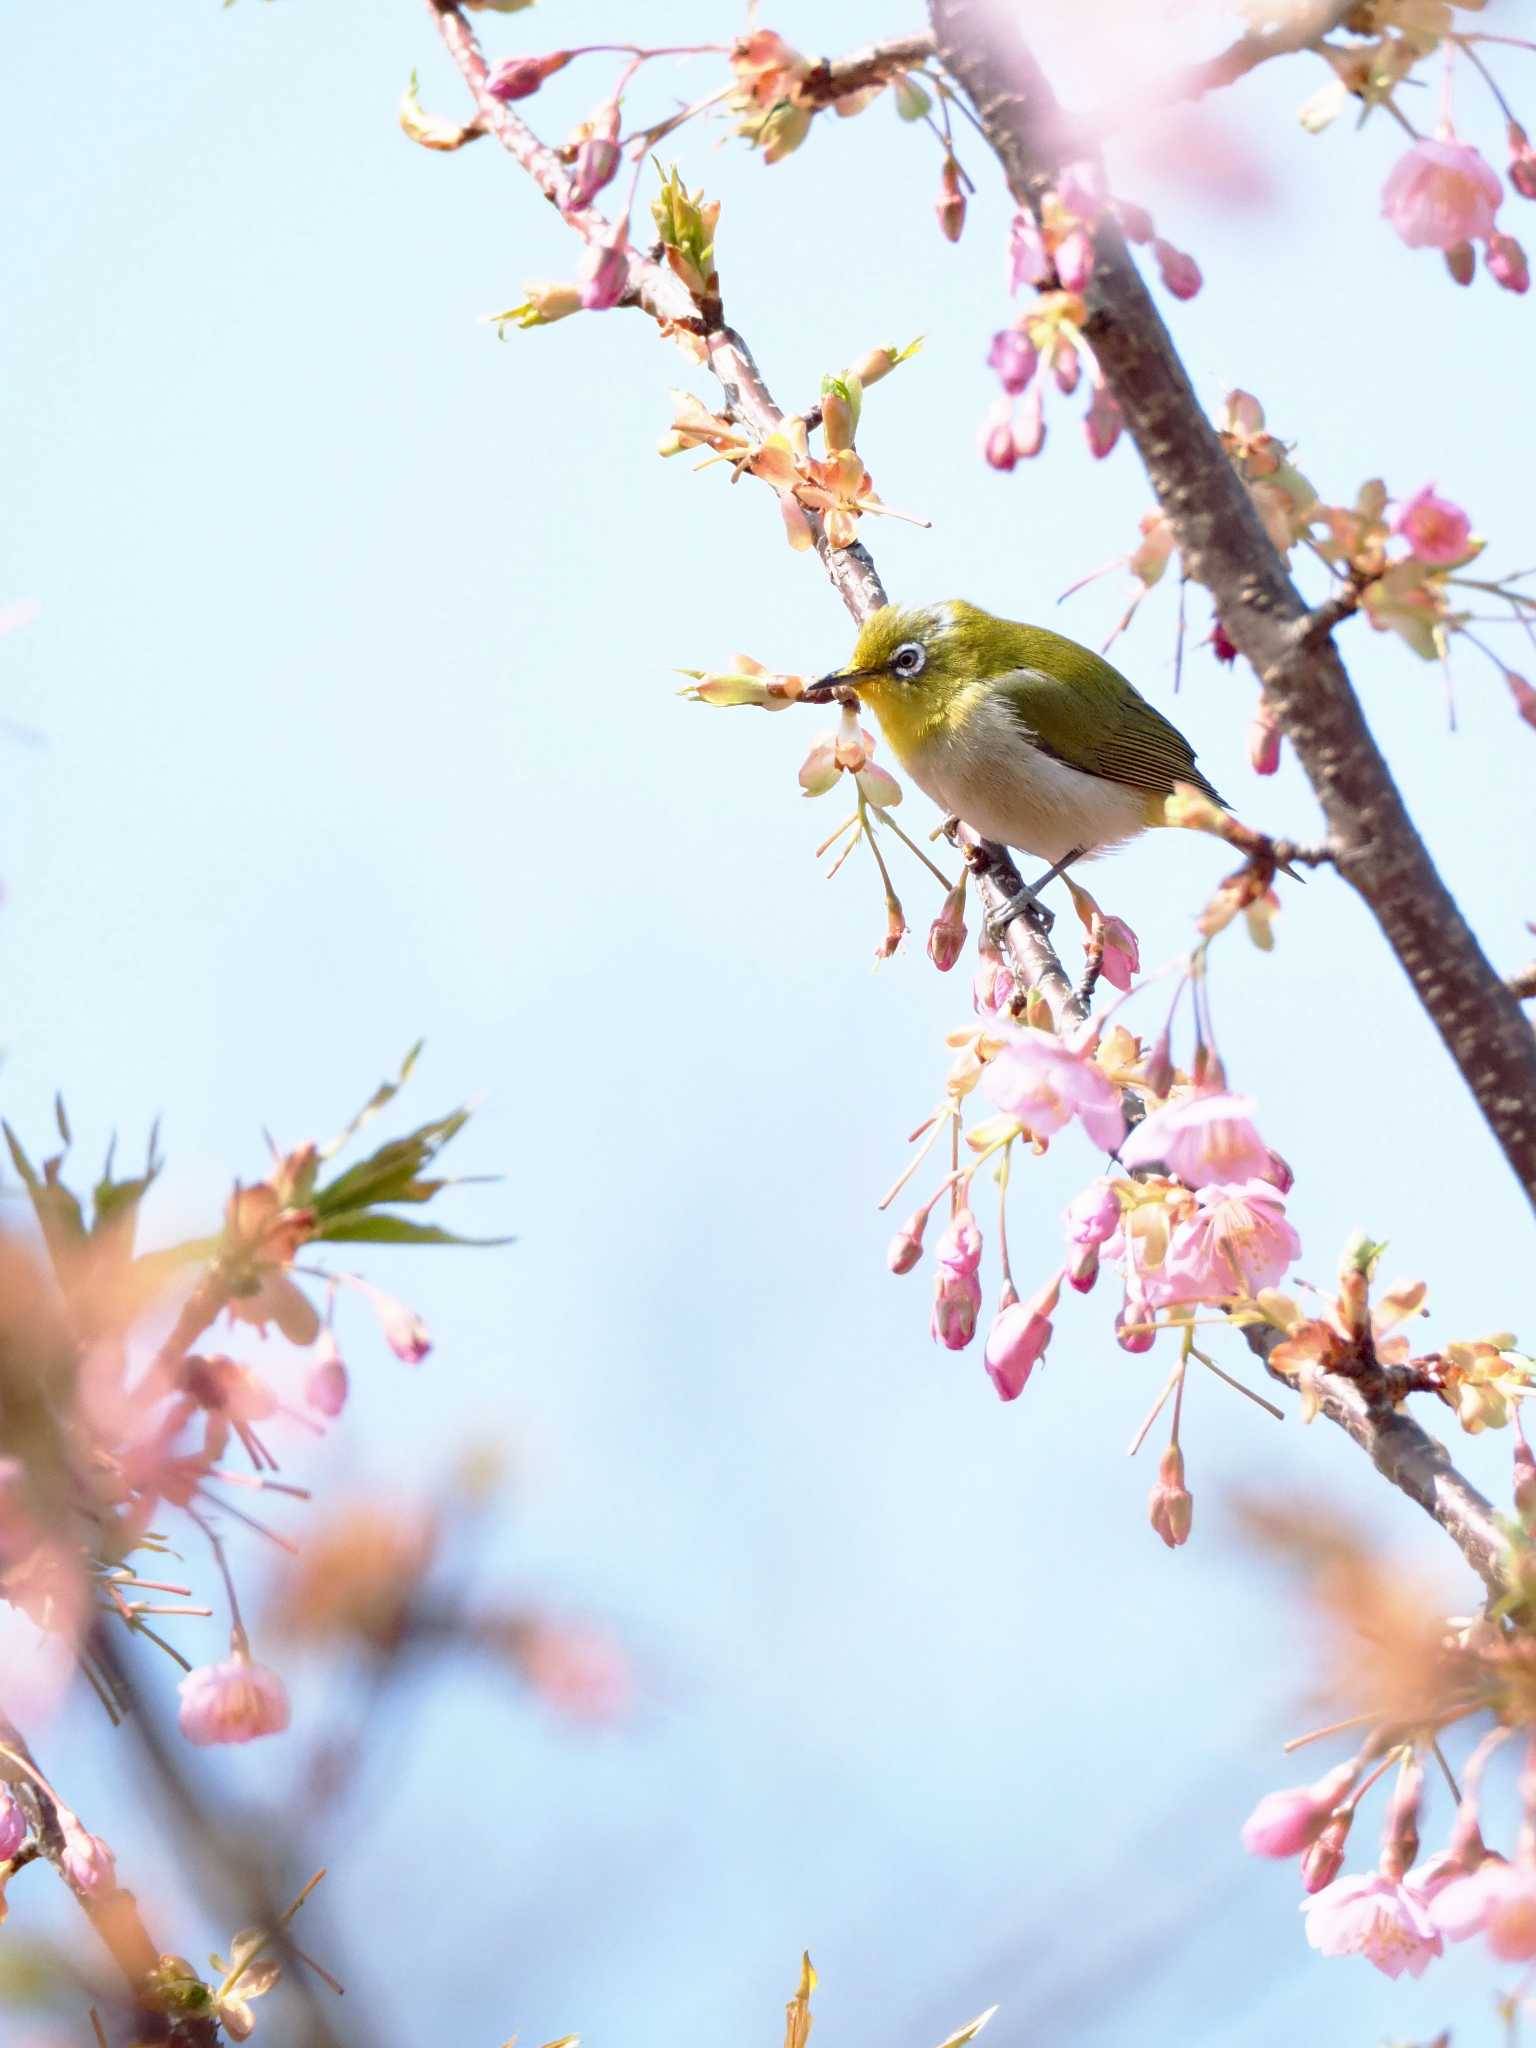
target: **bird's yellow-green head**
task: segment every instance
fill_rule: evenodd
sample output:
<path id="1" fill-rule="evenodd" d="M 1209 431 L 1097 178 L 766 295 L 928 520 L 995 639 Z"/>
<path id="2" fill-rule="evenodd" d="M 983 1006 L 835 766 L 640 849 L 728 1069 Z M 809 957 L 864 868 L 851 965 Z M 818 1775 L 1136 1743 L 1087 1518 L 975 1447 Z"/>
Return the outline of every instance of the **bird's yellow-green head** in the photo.
<path id="1" fill-rule="evenodd" d="M 864 622 L 847 668 L 823 678 L 805 693 L 813 701 L 826 701 L 839 686 L 852 686 L 876 713 L 898 751 L 964 716 L 966 699 L 989 679 L 1019 668 L 1020 658 L 1009 637 L 1021 630 L 961 600 L 921 607 L 883 606 Z"/>

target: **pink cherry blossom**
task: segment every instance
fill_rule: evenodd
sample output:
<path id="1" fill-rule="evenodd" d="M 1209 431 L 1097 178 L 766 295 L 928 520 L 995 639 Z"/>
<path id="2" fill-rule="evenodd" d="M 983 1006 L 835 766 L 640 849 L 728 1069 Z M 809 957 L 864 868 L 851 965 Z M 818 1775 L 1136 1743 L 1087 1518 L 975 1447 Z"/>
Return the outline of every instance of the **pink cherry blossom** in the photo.
<path id="1" fill-rule="evenodd" d="M 110 1891 L 116 1885 L 116 1867 L 114 1854 L 103 1840 L 88 1831 L 72 1811 L 60 1805 L 57 1811 L 64 1842 L 61 1864 L 66 1878 L 79 1891 L 91 1893 Z"/>
<path id="2" fill-rule="evenodd" d="M 1433 485 L 1426 485 L 1401 506 L 1392 530 L 1407 541 L 1418 560 L 1439 566 L 1457 563 L 1466 555 L 1471 534 L 1471 522 L 1465 511 L 1454 503 L 1437 495 Z"/>
<path id="3" fill-rule="evenodd" d="M 520 100 L 538 91 L 546 79 L 569 62 L 571 52 L 560 50 L 539 57 L 525 56 L 505 60 L 492 69 L 487 77 L 485 89 L 490 96 L 504 103 Z"/>
<path id="4" fill-rule="evenodd" d="M 1131 1133 L 1120 1148 L 1121 1161 L 1129 1168 L 1163 1165 L 1187 1186 L 1196 1189 L 1212 1181 L 1249 1181 L 1264 1176 L 1270 1156 L 1252 1121 L 1253 1099 L 1220 1091 L 1193 1093 L 1152 1113 Z"/>
<path id="5" fill-rule="evenodd" d="M 1095 385 L 1083 425 L 1090 453 L 1095 459 L 1103 459 L 1113 450 L 1123 430 L 1123 414 L 1107 386 Z"/>
<path id="6" fill-rule="evenodd" d="M 1059 1298 L 1061 1278 L 1060 1274 L 1027 1303 L 1013 1301 L 1001 1310 L 988 1333 L 985 1349 L 985 1367 L 1002 1401 L 1016 1400 L 1048 1346 L 1052 1333 L 1051 1317 Z"/>
<path id="7" fill-rule="evenodd" d="M 981 1305 L 981 1286 L 975 1271 L 961 1272 L 941 1263 L 937 1268 L 930 1331 L 933 1340 L 952 1350 L 964 1349 L 972 1341 Z"/>
<path id="8" fill-rule="evenodd" d="M 1164 285 L 1175 298 L 1186 301 L 1197 295 L 1203 285 L 1203 276 L 1197 263 L 1192 256 L 1160 238 L 1153 240 L 1151 247 Z"/>
<path id="9" fill-rule="evenodd" d="M 1502 197 L 1501 180 L 1474 147 L 1452 141 L 1425 139 L 1416 142 L 1395 165 L 1383 187 L 1381 211 L 1408 247 L 1432 247 L 1447 251 L 1466 241 L 1484 240 L 1493 232 L 1495 215 Z"/>
<path id="10" fill-rule="evenodd" d="M 1018 458 L 1018 451 L 1015 444 L 1011 406 L 1007 398 L 999 398 L 984 417 L 979 437 L 980 452 L 989 467 L 1004 473 L 1012 471 Z"/>
<path id="11" fill-rule="evenodd" d="M 1443 1952 L 1442 1936 L 1428 1912 L 1405 1886 L 1375 1872 L 1341 1877 L 1300 1903 L 1306 1917 L 1308 1942 L 1326 1956 L 1362 1954 L 1389 1977 L 1396 1978 L 1404 1972 L 1420 1977 L 1431 1959 Z"/>
<path id="12" fill-rule="evenodd" d="M 1084 1247 L 1101 1245 L 1119 1229 L 1122 1214 L 1119 1200 L 1111 1181 L 1101 1178 L 1092 1183 L 1069 1203 L 1064 1213 L 1068 1244 Z"/>
<path id="13" fill-rule="evenodd" d="M 626 248 L 622 240 L 612 243 L 595 243 L 590 245 L 578 271 L 581 305 L 588 310 L 608 310 L 619 303 L 628 284 L 629 262 Z"/>
<path id="14" fill-rule="evenodd" d="M 994 1104 L 1019 1119 L 1035 1137 L 1049 1137 L 1077 1117 L 1090 1139 L 1105 1150 L 1115 1150 L 1124 1134 L 1124 1119 L 1119 1094 L 1102 1070 L 1083 1054 L 1075 1053 L 1049 1032 L 1022 1025 L 1013 1027 L 1001 1052 L 984 1067 L 981 1087 Z"/>
<path id="15" fill-rule="evenodd" d="M 1055 195 L 1064 211 L 1080 221 L 1091 224 L 1102 212 L 1106 195 L 1103 171 L 1092 159 L 1076 159 L 1063 166 L 1055 181 Z"/>
<path id="16" fill-rule="evenodd" d="M 1501 287 L 1521 296 L 1529 289 L 1530 278 L 1528 262 L 1522 245 L 1513 237 L 1500 233 L 1494 233 L 1489 237 L 1485 254 L 1486 265 L 1489 273 Z"/>
<path id="17" fill-rule="evenodd" d="M 1448 1940 L 1461 1941 L 1479 1932 L 1486 1935 L 1491 1952 L 1503 1962 L 1528 1961 L 1536 1957 L 1536 1870 L 1526 1865 L 1511 1865 L 1491 1855 L 1472 1873 L 1444 1886 L 1432 1900 L 1429 1911 L 1435 1924 Z"/>
<path id="18" fill-rule="evenodd" d="M 1013 439 L 1015 451 L 1020 459 L 1031 459 L 1041 451 L 1045 437 L 1045 426 L 1043 414 L 1043 397 L 1040 380 L 1036 377 L 1024 394 L 1013 418 Z"/>
<path id="19" fill-rule="evenodd" d="M 976 1274 L 981 1261 L 983 1242 L 980 1230 L 971 1211 L 962 1207 L 952 1217 L 934 1249 L 937 1262 L 961 1277 Z"/>
<path id="20" fill-rule="evenodd" d="M 276 1672 L 239 1653 L 226 1661 L 192 1670 L 180 1683 L 179 1725 L 184 1736 L 198 1746 L 246 1742 L 287 1729 L 291 1710 L 284 1682 Z"/>
<path id="21" fill-rule="evenodd" d="M 1163 1268 L 1177 1300 L 1223 1301 L 1236 1296 L 1251 1298 L 1264 1288 L 1275 1286 L 1301 1251 L 1299 1237 L 1285 1216 L 1283 1198 L 1269 1182 L 1254 1180 L 1244 1184 L 1210 1183 L 1197 1191 L 1195 1213 L 1174 1225 Z"/>
<path id="22" fill-rule="evenodd" d="M 1022 283 L 1039 288 L 1049 282 L 1052 275 L 1051 261 L 1038 225 L 1030 215 L 1022 211 L 1015 215 L 1010 231 L 1009 252 L 1009 287 L 1011 292 L 1017 292 Z"/>
<path id="23" fill-rule="evenodd" d="M 1136 934 L 1122 918 L 1113 915 L 1103 919 L 1104 947 L 1101 970 L 1105 980 L 1118 989 L 1128 992 L 1136 975 L 1140 970 L 1139 941 Z"/>
<path id="24" fill-rule="evenodd" d="M 930 1212 L 926 1206 L 916 1211 L 892 1239 L 887 1254 L 888 1267 L 893 1274 L 900 1275 L 912 1270 L 921 1258 L 924 1233 Z"/>
<path id="25" fill-rule="evenodd" d="M 994 335 L 987 358 L 988 365 L 996 372 L 1006 393 L 1014 397 L 1023 392 L 1034 376 L 1038 361 L 1037 351 L 1026 333 L 1017 328 L 1005 328 Z"/>
<path id="26" fill-rule="evenodd" d="M 1302 1853 L 1319 1837 L 1339 1802 L 1359 1775 L 1357 1764 L 1347 1762 L 1310 1785 L 1274 1791 L 1261 1798 L 1241 1830 L 1242 1845 L 1251 1854 L 1285 1859 Z"/>
<path id="27" fill-rule="evenodd" d="M 1055 250 L 1055 266 L 1062 290 L 1079 294 L 1086 289 L 1092 276 L 1095 260 L 1095 249 L 1092 235 L 1085 228 L 1074 228 L 1062 237 Z"/>

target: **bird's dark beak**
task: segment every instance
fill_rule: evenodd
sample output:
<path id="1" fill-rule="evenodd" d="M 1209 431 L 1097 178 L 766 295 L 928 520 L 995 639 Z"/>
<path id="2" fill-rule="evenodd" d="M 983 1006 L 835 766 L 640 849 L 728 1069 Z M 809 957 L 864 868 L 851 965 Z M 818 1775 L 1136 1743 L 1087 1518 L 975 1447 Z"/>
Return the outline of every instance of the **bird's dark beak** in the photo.
<path id="1" fill-rule="evenodd" d="M 831 673 L 806 686 L 800 701 L 820 704 L 835 701 L 842 690 L 852 688 L 867 675 L 866 670 Z"/>

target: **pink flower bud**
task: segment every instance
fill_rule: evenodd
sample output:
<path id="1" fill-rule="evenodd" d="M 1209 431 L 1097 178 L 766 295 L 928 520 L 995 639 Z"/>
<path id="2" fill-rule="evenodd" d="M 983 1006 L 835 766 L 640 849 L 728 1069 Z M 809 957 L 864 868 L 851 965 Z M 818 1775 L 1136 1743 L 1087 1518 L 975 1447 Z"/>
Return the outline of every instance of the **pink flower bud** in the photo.
<path id="1" fill-rule="evenodd" d="M 932 1338 L 952 1350 L 963 1349 L 972 1341 L 981 1304 L 980 1282 L 975 1272 L 959 1273 L 949 1266 L 940 1264 L 936 1272 L 935 1293 L 930 1328 Z"/>
<path id="2" fill-rule="evenodd" d="M 1123 417 L 1116 401 L 1104 385 L 1095 386 L 1089 408 L 1084 418 L 1084 429 L 1090 452 L 1095 459 L 1102 459 L 1110 453 L 1120 437 L 1123 425 Z"/>
<path id="3" fill-rule="evenodd" d="M 1016 410 L 1013 423 L 1013 443 L 1016 454 L 1022 459 L 1030 459 L 1039 453 L 1044 444 L 1045 430 L 1041 385 L 1038 377 L 1026 390 Z"/>
<path id="4" fill-rule="evenodd" d="M 115 1856 L 103 1840 L 87 1831 L 76 1815 L 61 1805 L 57 1810 L 64 1843 L 61 1865 L 67 1879 L 77 1890 L 90 1894 L 112 1890 L 116 1883 Z"/>
<path id="5" fill-rule="evenodd" d="M 1282 1196 L 1287 1194 L 1294 1184 L 1295 1174 L 1284 1157 L 1271 1149 L 1268 1154 L 1268 1164 L 1258 1177 L 1274 1186 Z"/>
<path id="6" fill-rule="evenodd" d="M 1092 276 L 1095 262 L 1095 249 L 1092 235 L 1086 228 L 1078 227 L 1070 230 L 1057 244 L 1054 254 L 1056 272 L 1062 289 L 1075 294 L 1086 290 Z"/>
<path id="7" fill-rule="evenodd" d="M 994 335 L 987 357 L 988 366 L 995 371 L 1007 393 L 1015 397 L 1023 392 L 1034 376 L 1038 361 L 1037 350 L 1027 334 L 1017 328 L 1005 328 Z"/>
<path id="8" fill-rule="evenodd" d="M 1214 656 L 1225 665 L 1229 665 L 1236 661 L 1238 651 L 1219 619 L 1214 623 L 1210 642 Z"/>
<path id="9" fill-rule="evenodd" d="M 627 251 L 622 240 L 614 243 L 590 245 L 578 272 L 582 306 L 589 310 L 607 310 L 618 304 L 627 286 L 629 266 Z"/>
<path id="10" fill-rule="evenodd" d="M 578 147 L 572 177 L 572 204 L 586 207 L 612 180 L 621 164 L 621 153 L 617 140 L 617 107 L 612 109 L 613 123 L 612 132 L 593 134 Z"/>
<path id="11" fill-rule="evenodd" d="M 1134 244 L 1145 244 L 1151 241 L 1155 231 L 1152 217 L 1146 208 L 1135 202 L 1117 198 L 1113 204 L 1123 234 L 1127 242 Z"/>
<path id="12" fill-rule="evenodd" d="M 921 1259 L 924 1235 L 931 1208 L 926 1205 L 915 1212 L 892 1239 L 887 1254 L 889 1270 L 894 1274 L 901 1275 L 911 1270 Z"/>
<path id="13" fill-rule="evenodd" d="M 407 1305 L 379 1290 L 368 1289 L 385 1341 L 397 1357 L 407 1364 L 418 1364 L 431 1352 L 431 1340 L 425 1324 Z"/>
<path id="14" fill-rule="evenodd" d="M 1505 680 L 1514 699 L 1519 716 L 1529 724 L 1536 728 L 1536 687 L 1514 671 L 1505 671 Z"/>
<path id="15" fill-rule="evenodd" d="M 946 897 L 939 914 L 930 929 L 927 945 L 928 956 L 939 972 L 948 972 L 955 966 L 963 951 L 968 931 L 964 920 L 965 880 L 964 875 Z"/>
<path id="16" fill-rule="evenodd" d="M 1052 277 L 1052 264 L 1039 228 L 1032 216 L 1022 211 L 1015 215 L 1010 230 L 1009 253 L 1010 292 L 1016 293 L 1022 283 L 1039 288 L 1047 284 Z"/>
<path id="17" fill-rule="evenodd" d="M 1013 1301 L 1005 1304 L 991 1326 L 985 1345 L 985 1367 L 1002 1401 L 1016 1400 L 1048 1346 L 1052 1333 L 1051 1317 L 1058 1302 L 1061 1281 L 1060 1275 L 1027 1303 Z"/>
<path id="18" fill-rule="evenodd" d="M 1103 173 L 1099 165 L 1090 159 L 1078 159 L 1064 166 L 1055 181 L 1055 194 L 1063 209 L 1079 221 L 1091 224 L 1103 210 L 1106 194 Z"/>
<path id="19" fill-rule="evenodd" d="M 1201 289 L 1203 282 L 1202 274 L 1194 258 L 1162 239 L 1155 239 L 1152 244 L 1152 252 L 1165 286 L 1174 297 L 1181 300 L 1192 299 Z"/>
<path id="20" fill-rule="evenodd" d="M 1517 294 L 1523 294 L 1529 289 L 1530 277 L 1526 256 L 1520 243 L 1508 235 L 1497 233 L 1489 237 L 1486 249 L 1486 265 L 1489 272 L 1500 286 Z"/>
<path id="21" fill-rule="evenodd" d="M 1267 776 L 1276 773 L 1280 762 L 1282 737 L 1275 715 L 1265 700 L 1261 699 L 1248 728 L 1248 742 L 1251 765 L 1258 774 Z"/>
<path id="22" fill-rule="evenodd" d="M 1081 1250 L 1076 1259 L 1067 1269 L 1067 1278 L 1075 1291 L 1084 1294 L 1092 1291 L 1099 1275 L 1101 1261 L 1099 1247 L 1091 1245 Z"/>
<path id="23" fill-rule="evenodd" d="M 1058 388 L 1064 395 L 1071 395 L 1077 387 L 1080 377 L 1081 365 L 1078 353 L 1073 343 L 1064 337 L 1058 337 L 1053 349 L 1051 366 L 1053 375 Z"/>
<path id="24" fill-rule="evenodd" d="M 1065 1211 L 1066 1237 L 1070 1245 L 1095 1247 L 1103 1244 L 1121 1225 L 1121 1207 L 1113 1186 L 1108 1180 L 1100 1179 L 1092 1183 L 1069 1203 Z"/>
<path id="25" fill-rule="evenodd" d="M 1310 1894 L 1323 1890 L 1337 1877 L 1343 1863 L 1348 1834 L 1353 1818 L 1353 1808 L 1347 1807 L 1329 1820 L 1303 1856 L 1301 1871 L 1304 1890 Z"/>
<path id="26" fill-rule="evenodd" d="M 1420 1844 L 1419 1819 L 1424 1787 L 1424 1772 L 1415 1758 L 1406 1763 L 1400 1773 L 1392 1794 L 1385 1825 L 1380 1867 L 1384 1875 L 1399 1883 L 1416 1858 Z"/>
<path id="27" fill-rule="evenodd" d="M 1520 123 L 1510 121 L 1508 128 L 1508 142 L 1511 153 L 1508 174 L 1511 185 L 1518 194 L 1528 199 L 1536 199 L 1536 153 Z"/>
<path id="28" fill-rule="evenodd" d="M 1171 1444 L 1165 1449 L 1160 1462 L 1158 1480 L 1149 1497 L 1149 1519 L 1153 1528 L 1168 1548 L 1181 1547 L 1189 1538 L 1192 1522 L 1192 1497 L 1185 1486 L 1183 1457 L 1177 1445 Z"/>
<path id="29" fill-rule="evenodd" d="M 1018 458 L 1009 401 L 1005 398 L 999 398 L 984 417 L 979 438 L 980 449 L 986 463 L 994 469 L 1005 473 L 1012 470 Z"/>
<path id="30" fill-rule="evenodd" d="M 973 1215 L 968 1208 L 962 1208 L 954 1214 L 936 1246 L 935 1255 L 941 1265 L 961 1276 L 975 1274 L 979 1268 L 983 1249 L 983 1240 Z"/>
<path id="31" fill-rule="evenodd" d="M 1445 250 L 1444 257 L 1447 270 L 1453 281 L 1464 288 L 1472 283 L 1475 275 L 1476 255 L 1474 245 L 1469 241 L 1462 241 Z"/>
<path id="32" fill-rule="evenodd" d="M 309 1406 L 329 1418 L 337 1417 L 345 1406 L 349 1389 L 349 1378 L 332 1332 L 326 1329 L 316 1345 L 312 1364 L 306 1380 L 305 1397 Z"/>
<path id="33" fill-rule="evenodd" d="M 196 1746 L 244 1742 L 286 1730 L 291 1712 L 284 1682 L 277 1673 L 238 1652 L 227 1661 L 194 1669 L 178 1685 L 181 1702 L 178 1719 L 182 1734 Z"/>
<path id="34" fill-rule="evenodd" d="M 1151 1350 L 1155 1342 L 1155 1332 L 1149 1327 L 1131 1327 L 1135 1325 L 1147 1325 L 1150 1321 L 1150 1313 L 1143 1304 L 1132 1304 L 1128 1299 L 1117 1314 L 1115 1327 L 1117 1343 L 1121 1349 L 1133 1355 L 1139 1355 Z"/>
<path id="35" fill-rule="evenodd" d="M 1128 993 L 1135 976 L 1140 970 L 1138 937 L 1125 921 L 1116 915 L 1100 919 L 1104 942 L 1101 964 L 1102 977 L 1116 988 Z"/>
<path id="36" fill-rule="evenodd" d="M 1352 1762 L 1339 1767 L 1311 1785 L 1270 1792 L 1260 1800 L 1241 1830 L 1242 1845 L 1251 1854 L 1274 1858 L 1287 1858 L 1301 1854 L 1319 1838 L 1341 1800 L 1358 1777 L 1359 1765 Z"/>
<path id="37" fill-rule="evenodd" d="M 10 1860 L 21 1846 L 29 1831 L 29 1825 L 24 1811 L 6 1786 L 0 1784 L 0 1863 Z"/>
<path id="38" fill-rule="evenodd" d="M 486 80 L 486 91 L 494 98 L 504 103 L 520 100 L 537 92 L 546 79 L 570 62 L 571 52 L 560 50 L 538 57 L 523 57 L 507 59 L 492 69 Z"/>

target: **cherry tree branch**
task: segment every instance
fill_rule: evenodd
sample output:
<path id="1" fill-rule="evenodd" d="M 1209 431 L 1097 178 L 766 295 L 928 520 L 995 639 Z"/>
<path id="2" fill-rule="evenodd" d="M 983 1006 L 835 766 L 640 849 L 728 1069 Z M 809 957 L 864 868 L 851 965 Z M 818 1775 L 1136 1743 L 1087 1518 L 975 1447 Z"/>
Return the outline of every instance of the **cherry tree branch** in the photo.
<path id="1" fill-rule="evenodd" d="M 626 303 L 640 306 L 668 331 L 682 330 L 699 338 L 730 417 L 748 427 L 759 440 L 780 429 L 785 419 L 744 339 L 715 305 L 706 316 L 669 271 L 631 248 Z M 571 206 L 570 178 L 558 158 L 511 109 L 494 99 L 486 89 L 487 67 L 476 37 L 455 0 L 425 0 L 450 55 L 470 91 L 484 125 L 586 242 L 611 245 L 615 229 L 597 209 Z M 1081 1022 L 1087 1014 L 1050 942 L 1048 920 L 1026 913 L 1012 919 L 1003 938 L 1006 952 L 1021 985 L 1041 992 L 1059 1029 Z M 860 543 L 839 550 L 830 546 L 818 516 L 807 513 L 821 565 L 853 618 L 860 623 L 888 601 L 869 551 Z M 1008 851 L 963 828 L 960 841 L 986 912 L 997 913 L 1022 886 L 1022 879 Z M 915 35 L 820 67 L 843 93 L 932 54 L 932 38 Z"/>
<path id="2" fill-rule="evenodd" d="M 842 58 L 821 60 L 798 85 L 799 96 L 822 105 L 872 86 L 886 83 L 894 74 L 918 68 L 936 54 L 932 34 L 922 31 L 915 34 L 876 43 Z"/>
<path id="3" fill-rule="evenodd" d="M 1096 265 L 1087 294 L 1086 335 L 1140 452 L 1160 504 L 1172 524 L 1189 575 L 1209 588 L 1225 630 L 1259 675 L 1267 704 L 1294 748 L 1323 808 L 1338 871 L 1367 903 L 1531 1203 L 1536 1208 L 1536 1034 L 1474 937 L 1413 824 L 1331 639 L 1323 635 L 1263 527 L 1249 492 L 1225 455 L 1150 295 L 1108 219 L 1095 228 Z M 1018 204 L 1033 208 L 1060 164 L 1085 153 L 1041 72 L 1002 11 L 983 0 L 930 0 L 940 62 L 969 96 Z"/>

